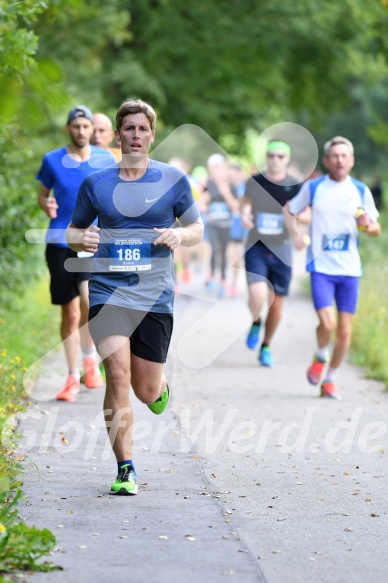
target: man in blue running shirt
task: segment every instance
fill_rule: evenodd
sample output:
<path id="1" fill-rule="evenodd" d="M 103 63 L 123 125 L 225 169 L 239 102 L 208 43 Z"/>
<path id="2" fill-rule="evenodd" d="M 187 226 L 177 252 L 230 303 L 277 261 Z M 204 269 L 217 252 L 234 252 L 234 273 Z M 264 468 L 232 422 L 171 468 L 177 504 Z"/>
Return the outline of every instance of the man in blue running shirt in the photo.
<path id="1" fill-rule="evenodd" d="M 189 247 L 199 242 L 203 233 L 203 227 L 188 178 L 181 170 L 149 158 L 148 153 L 155 136 L 156 113 L 149 104 L 139 99 L 128 99 L 122 103 L 116 115 L 116 138 L 121 145 L 122 160 L 111 167 L 97 172 L 86 178 L 80 188 L 74 212 L 67 233 L 67 239 L 72 249 L 96 254 L 91 260 L 89 328 L 97 349 L 103 360 L 106 372 L 106 393 L 104 403 L 104 411 L 107 428 L 118 466 L 118 476 L 111 488 L 110 494 L 132 495 L 137 493 L 136 475 L 132 458 L 132 439 L 133 415 L 129 399 L 129 390 L 131 385 L 137 398 L 148 406 L 153 413 L 160 414 L 165 410 L 169 397 L 169 389 L 163 372 L 173 327 L 174 275 L 173 250 L 181 245 Z M 98 217 L 98 227 L 92 224 Z"/>
<path id="2" fill-rule="evenodd" d="M 99 370 L 97 355 L 87 326 L 88 308 L 88 273 L 69 272 L 65 267 L 65 261 L 78 255 L 67 245 L 65 231 L 69 223 L 74 208 L 79 187 L 86 176 L 99 169 L 115 163 L 112 153 L 89 144 L 94 130 L 92 112 L 83 105 L 77 105 L 69 113 L 65 129 L 70 139 L 70 144 L 66 146 L 47 153 L 44 157 L 37 178 L 40 182 L 38 204 L 51 220 L 46 238 L 46 258 L 51 278 L 50 288 L 52 303 L 61 306 L 61 335 L 64 345 L 68 369 L 68 375 L 64 388 L 56 396 L 57 400 L 73 401 L 80 388 L 80 374 L 78 366 L 79 335 L 77 332 L 81 325 L 81 341 L 85 374 L 85 385 L 89 388 L 96 388 L 102 386 L 103 380 Z"/>

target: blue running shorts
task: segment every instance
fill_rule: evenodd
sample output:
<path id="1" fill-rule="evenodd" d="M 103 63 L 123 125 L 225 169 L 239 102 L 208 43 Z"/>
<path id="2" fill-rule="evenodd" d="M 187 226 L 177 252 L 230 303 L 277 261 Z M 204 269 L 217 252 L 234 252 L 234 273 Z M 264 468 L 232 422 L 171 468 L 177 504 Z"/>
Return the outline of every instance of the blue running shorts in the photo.
<path id="1" fill-rule="evenodd" d="M 311 290 L 314 306 L 316 310 L 332 306 L 335 299 L 338 312 L 346 312 L 352 314 L 356 313 L 359 291 L 359 277 L 338 275 L 332 275 L 316 272 L 311 272 Z"/>
<path id="2" fill-rule="evenodd" d="M 287 265 L 264 245 L 253 245 L 245 252 L 245 262 L 246 274 L 248 286 L 260 282 L 265 282 L 269 281 L 273 286 L 275 294 L 285 296 L 287 295 L 291 279 L 291 267 Z"/>

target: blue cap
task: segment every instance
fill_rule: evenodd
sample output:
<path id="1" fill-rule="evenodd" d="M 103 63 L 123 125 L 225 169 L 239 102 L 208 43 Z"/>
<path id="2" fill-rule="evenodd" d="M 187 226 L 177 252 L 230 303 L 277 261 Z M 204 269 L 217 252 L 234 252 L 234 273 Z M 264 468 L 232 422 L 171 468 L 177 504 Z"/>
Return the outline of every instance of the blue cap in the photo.
<path id="1" fill-rule="evenodd" d="M 71 121 L 77 118 L 82 117 L 86 118 L 87 119 L 93 123 L 93 115 L 90 109 L 83 105 L 77 105 L 68 113 L 67 125 L 71 123 Z"/>

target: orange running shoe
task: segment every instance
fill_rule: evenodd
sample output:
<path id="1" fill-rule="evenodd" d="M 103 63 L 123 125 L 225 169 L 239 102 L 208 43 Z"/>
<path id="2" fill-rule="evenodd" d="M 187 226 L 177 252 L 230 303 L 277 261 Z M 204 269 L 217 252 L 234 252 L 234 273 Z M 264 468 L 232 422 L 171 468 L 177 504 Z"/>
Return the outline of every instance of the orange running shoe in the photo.
<path id="1" fill-rule="evenodd" d="M 337 399 L 337 400 L 341 398 L 339 394 L 336 390 L 336 387 L 334 382 L 329 380 L 324 380 L 322 384 L 321 385 L 321 397 L 326 398 Z"/>
<path id="2" fill-rule="evenodd" d="M 184 268 L 181 273 L 181 281 L 184 283 L 190 283 L 190 282 L 192 278 L 191 270 L 188 268 Z"/>
<path id="3" fill-rule="evenodd" d="M 80 382 L 74 374 L 70 374 L 67 379 L 64 389 L 56 395 L 56 399 L 64 401 L 73 402 L 80 389 Z"/>
<path id="4" fill-rule="evenodd" d="M 327 361 L 320 359 L 314 354 L 314 358 L 313 362 L 307 371 L 307 378 L 310 384 L 315 385 L 319 384 L 325 365 Z"/>
<path id="5" fill-rule="evenodd" d="M 83 362 L 85 374 L 84 376 L 85 382 L 85 386 L 90 389 L 103 387 L 104 381 L 99 368 L 98 364 L 96 360 L 93 356 L 88 356 L 83 359 Z"/>

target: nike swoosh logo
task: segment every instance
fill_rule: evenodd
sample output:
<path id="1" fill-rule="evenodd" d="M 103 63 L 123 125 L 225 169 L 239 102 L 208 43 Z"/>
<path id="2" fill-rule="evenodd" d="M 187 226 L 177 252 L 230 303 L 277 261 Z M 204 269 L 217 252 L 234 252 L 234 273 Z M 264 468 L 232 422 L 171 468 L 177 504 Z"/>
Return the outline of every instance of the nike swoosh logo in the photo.
<path id="1" fill-rule="evenodd" d="M 162 197 L 156 197 L 158 198 L 150 199 L 146 198 L 145 201 L 146 203 L 150 203 L 158 200 Z"/>

